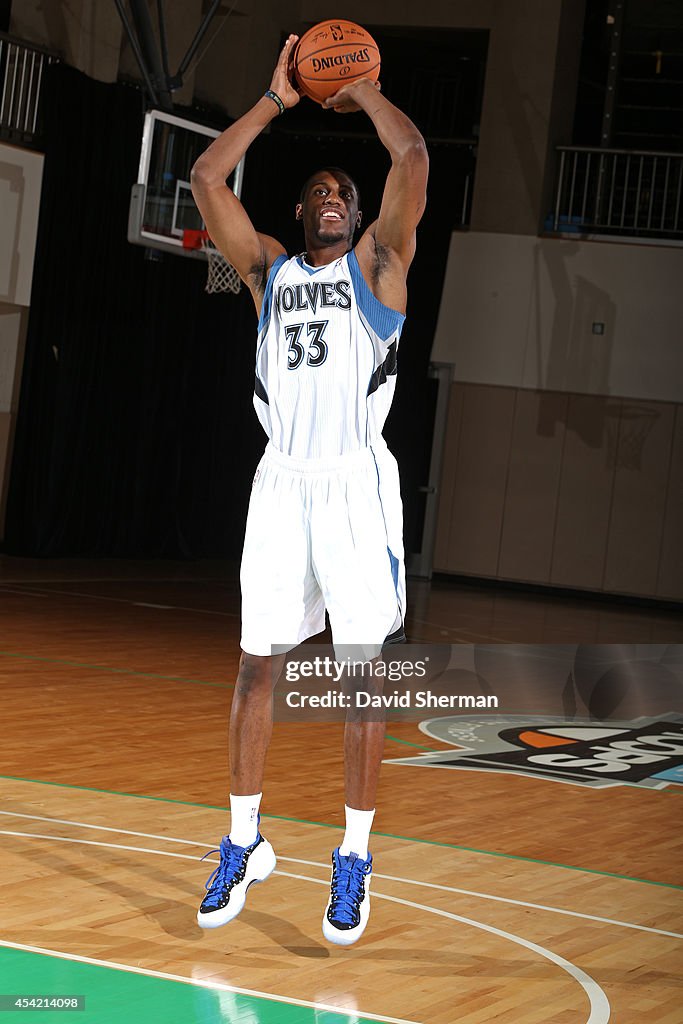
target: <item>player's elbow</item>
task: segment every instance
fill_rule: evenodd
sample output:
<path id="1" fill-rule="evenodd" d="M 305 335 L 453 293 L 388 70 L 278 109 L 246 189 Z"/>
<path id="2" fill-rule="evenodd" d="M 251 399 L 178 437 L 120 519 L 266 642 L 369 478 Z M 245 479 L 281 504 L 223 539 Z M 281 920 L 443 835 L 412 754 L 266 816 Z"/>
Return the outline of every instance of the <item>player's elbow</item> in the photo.
<path id="1" fill-rule="evenodd" d="M 217 167 L 216 162 L 209 157 L 205 153 L 200 156 L 192 167 L 190 174 L 190 181 L 193 193 L 206 193 L 221 186 L 225 186 L 227 174 L 221 169 Z"/>
<path id="2" fill-rule="evenodd" d="M 421 166 L 428 167 L 429 161 L 427 147 L 424 139 L 418 132 L 418 136 L 414 139 L 410 149 L 411 159 L 417 164 Z"/>
<path id="3" fill-rule="evenodd" d="M 193 191 L 201 191 L 209 189 L 212 185 L 214 176 L 208 163 L 201 155 L 192 167 L 190 175 L 190 180 Z"/>
<path id="4" fill-rule="evenodd" d="M 418 174 L 423 174 L 426 176 L 429 165 L 429 159 L 426 145 L 422 136 L 416 131 L 415 135 L 411 137 L 403 148 L 399 156 L 399 163 L 405 168 L 409 169 L 413 175 Z"/>

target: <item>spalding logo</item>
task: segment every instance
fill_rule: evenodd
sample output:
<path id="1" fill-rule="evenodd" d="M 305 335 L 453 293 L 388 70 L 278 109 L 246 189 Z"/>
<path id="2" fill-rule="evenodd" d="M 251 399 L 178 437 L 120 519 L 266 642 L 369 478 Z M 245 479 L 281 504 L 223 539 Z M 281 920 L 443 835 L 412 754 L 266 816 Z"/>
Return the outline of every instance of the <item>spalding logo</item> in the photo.
<path id="1" fill-rule="evenodd" d="M 313 57 L 311 60 L 313 71 L 316 73 L 336 67 L 342 67 L 346 65 L 358 63 L 369 63 L 371 58 L 367 47 L 366 47 L 353 52 L 326 57 Z"/>

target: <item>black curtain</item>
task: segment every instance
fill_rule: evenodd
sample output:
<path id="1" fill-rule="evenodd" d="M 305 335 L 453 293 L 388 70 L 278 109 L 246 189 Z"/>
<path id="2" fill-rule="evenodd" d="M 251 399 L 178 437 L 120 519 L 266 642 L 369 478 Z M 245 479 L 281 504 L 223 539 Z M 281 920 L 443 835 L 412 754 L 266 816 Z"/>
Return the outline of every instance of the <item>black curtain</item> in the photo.
<path id="1" fill-rule="evenodd" d="M 53 65 L 45 82 L 45 167 L 29 325 L 8 503 L 5 549 L 14 555 L 165 556 L 233 554 L 239 551 L 251 472 L 263 444 L 262 432 L 252 413 L 254 310 L 249 294 L 208 296 L 204 293 L 205 264 L 169 255 L 154 263 L 125 239 L 130 189 L 136 178 L 143 114 L 140 96 L 134 89 L 95 82 L 65 65 Z"/>
<path id="2" fill-rule="evenodd" d="M 130 87 L 101 84 L 62 64 L 49 67 L 45 87 L 45 168 L 32 298 L 8 503 L 5 549 L 10 554 L 53 556 L 238 557 L 241 547 L 251 477 L 266 440 L 251 408 L 256 320 L 250 295 L 205 295 L 205 264 L 169 255 L 154 263 L 125 239 L 131 185 L 136 179 L 143 115 L 140 94 Z M 426 482 L 435 396 L 426 375 L 450 237 L 448 205 L 434 196 L 448 197 L 455 159 L 446 147 L 432 154 L 429 210 L 420 228 L 418 255 L 411 271 L 409 312 L 400 347 L 397 394 L 385 434 L 402 470 L 407 550 L 419 550 L 422 511 L 419 487 Z M 304 248 L 293 214 L 301 182 L 318 166 L 331 161 L 345 167 L 361 186 L 367 223 L 375 216 L 389 161 L 377 140 L 298 138 L 276 131 L 258 138 L 248 156 L 243 199 L 258 229 L 278 237 L 292 253 Z"/>

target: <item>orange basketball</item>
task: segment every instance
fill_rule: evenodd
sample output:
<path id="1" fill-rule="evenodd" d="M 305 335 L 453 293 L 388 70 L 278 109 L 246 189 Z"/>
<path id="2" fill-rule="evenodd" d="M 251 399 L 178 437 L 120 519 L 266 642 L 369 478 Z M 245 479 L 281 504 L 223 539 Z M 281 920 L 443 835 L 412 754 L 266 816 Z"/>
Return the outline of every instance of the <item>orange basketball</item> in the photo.
<path id="1" fill-rule="evenodd" d="M 353 22 L 342 20 L 330 20 L 316 24 L 303 35 L 296 46 L 293 60 L 295 77 L 301 91 L 310 98 L 321 103 L 348 82 L 366 77 L 377 81 L 380 70 L 380 54 L 376 43 L 366 30 Z"/>

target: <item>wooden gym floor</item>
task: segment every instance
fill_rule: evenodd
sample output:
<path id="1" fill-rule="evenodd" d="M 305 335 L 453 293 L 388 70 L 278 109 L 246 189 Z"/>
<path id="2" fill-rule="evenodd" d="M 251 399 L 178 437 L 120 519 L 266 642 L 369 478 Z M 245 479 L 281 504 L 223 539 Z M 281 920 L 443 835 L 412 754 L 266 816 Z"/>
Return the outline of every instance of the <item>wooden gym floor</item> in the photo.
<path id="1" fill-rule="evenodd" d="M 276 875 L 251 891 L 244 914 L 228 927 L 204 933 L 195 924 L 196 907 L 213 864 L 198 862 L 226 830 L 227 776 L 226 726 L 238 654 L 239 598 L 235 566 L 218 564 L 0 560 L 2 726 L 0 1020 L 18 995 L 86 997 L 82 1024 L 164 1019 L 165 1024 L 357 1023 L 375 1019 L 441 1024 L 641 1024 L 683 1024 L 683 851 L 680 782 L 658 790 L 630 784 L 594 789 L 512 774 L 430 769 L 405 760 L 454 748 L 408 721 L 390 722 L 373 838 L 373 911 L 365 937 L 351 949 L 330 948 L 319 933 L 332 849 L 340 840 L 343 811 L 340 723 L 277 724 L 269 757 L 261 826 L 279 855 Z M 408 632 L 413 641 L 453 644 L 681 644 L 683 621 L 678 612 L 413 581 Z M 27 1009 L 10 1020 L 44 1020 L 44 1011 Z M 681 715 L 680 690 L 673 686 L 668 709 Z"/>

